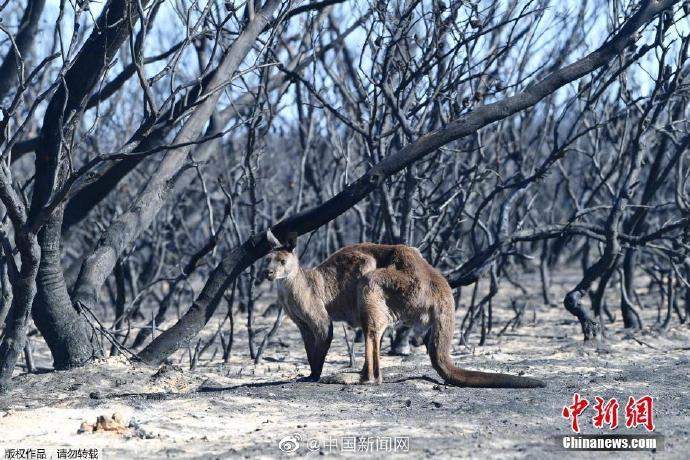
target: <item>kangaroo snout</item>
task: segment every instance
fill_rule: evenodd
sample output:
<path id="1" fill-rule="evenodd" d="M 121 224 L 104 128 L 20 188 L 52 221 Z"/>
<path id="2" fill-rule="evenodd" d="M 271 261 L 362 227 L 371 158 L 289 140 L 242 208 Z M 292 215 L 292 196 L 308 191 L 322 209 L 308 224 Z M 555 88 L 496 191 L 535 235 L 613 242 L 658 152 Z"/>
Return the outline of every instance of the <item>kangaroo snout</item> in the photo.
<path id="1" fill-rule="evenodd" d="M 268 270 L 263 270 L 258 272 L 255 282 L 255 286 L 259 285 L 265 280 L 273 281 L 275 278 L 275 271 L 266 269 Z"/>

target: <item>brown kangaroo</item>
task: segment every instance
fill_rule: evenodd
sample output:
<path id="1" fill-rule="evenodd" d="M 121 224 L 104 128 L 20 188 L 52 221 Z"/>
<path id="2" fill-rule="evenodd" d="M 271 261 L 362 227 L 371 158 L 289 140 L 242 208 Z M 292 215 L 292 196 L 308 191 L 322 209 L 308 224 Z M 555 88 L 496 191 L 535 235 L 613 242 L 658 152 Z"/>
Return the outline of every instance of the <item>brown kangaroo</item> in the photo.
<path id="1" fill-rule="evenodd" d="M 381 338 L 389 324 L 397 322 L 410 325 L 418 332 L 428 331 L 425 341 L 432 365 L 446 383 L 463 387 L 526 388 L 545 387 L 544 383 L 536 379 L 509 375 L 465 370 L 454 366 L 450 356 L 454 327 L 454 301 L 451 288 L 442 274 L 427 263 L 417 249 L 409 246 L 366 243 L 350 245 L 339 250 L 315 268 L 301 268 L 295 250 L 295 236 L 283 246 L 269 231 L 269 241 L 275 248 L 268 256 L 268 265 L 262 276 L 272 281 L 278 279 L 278 300 L 301 332 L 311 370 L 310 376 L 300 380 L 318 381 L 333 335 L 332 321 L 344 321 L 353 327 L 362 327 L 365 339 L 365 360 L 360 379 L 362 383 L 381 383 L 380 354 Z"/>

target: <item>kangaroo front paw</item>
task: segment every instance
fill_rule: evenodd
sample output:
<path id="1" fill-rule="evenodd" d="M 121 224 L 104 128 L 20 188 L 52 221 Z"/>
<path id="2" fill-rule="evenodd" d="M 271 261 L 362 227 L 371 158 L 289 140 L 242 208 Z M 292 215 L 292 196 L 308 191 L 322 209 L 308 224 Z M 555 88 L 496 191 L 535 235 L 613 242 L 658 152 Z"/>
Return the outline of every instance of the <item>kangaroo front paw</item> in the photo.
<path id="1" fill-rule="evenodd" d="M 318 382 L 319 380 L 319 376 L 312 375 L 308 375 L 310 376 L 306 376 L 300 377 L 295 381 L 300 382 Z"/>

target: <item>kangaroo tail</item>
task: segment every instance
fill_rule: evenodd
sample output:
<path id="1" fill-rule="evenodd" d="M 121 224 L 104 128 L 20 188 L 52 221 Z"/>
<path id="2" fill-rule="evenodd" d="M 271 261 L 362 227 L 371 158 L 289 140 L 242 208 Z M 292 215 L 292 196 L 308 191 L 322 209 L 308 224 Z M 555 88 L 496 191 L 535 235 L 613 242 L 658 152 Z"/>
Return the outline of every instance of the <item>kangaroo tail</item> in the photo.
<path id="1" fill-rule="evenodd" d="M 454 328 L 454 309 L 451 301 L 450 305 L 439 305 L 434 310 L 431 316 L 432 325 L 428 339 L 427 346 L 432 365 L 439 375 L 449 384 L 464 387 L 489 388 L 541 388 L 547 385 L 543 382 L 534 378 L 522 377 L 499 373 L 489 373 L 465 370 L 455 366 L 450 357 Z"/>

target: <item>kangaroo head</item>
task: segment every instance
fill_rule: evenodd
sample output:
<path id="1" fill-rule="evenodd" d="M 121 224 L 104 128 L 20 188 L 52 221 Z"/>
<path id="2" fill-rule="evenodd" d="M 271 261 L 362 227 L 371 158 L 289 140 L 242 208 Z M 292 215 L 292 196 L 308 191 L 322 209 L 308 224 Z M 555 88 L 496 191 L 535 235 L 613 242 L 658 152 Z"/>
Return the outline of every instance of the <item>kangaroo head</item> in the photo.
<path id="1" fill-rule="evenodd" d="M 269 230 L 268 235 L 269 243 L 274 249 L 268 254 L 267 259 L 268 263 L 261 277 L 271 281 L 279 279 L 289 278 L 298 272 L 299 268 L 299 262 L 296 250 L 296 241 L 297 235 L 291 233 L 288 237 L 286 243 L 281 243 Z"/>
<path id="2" fill-rule="evenodd" d="M 295 250 L 279 249 L 272 252 L 267 256 L 268 262 L 265 272 L 265 278 L 271 281 L 279 279 L 289 278 L 295 274 L 296 274 L 299 268 L 299 262 Z"/>

